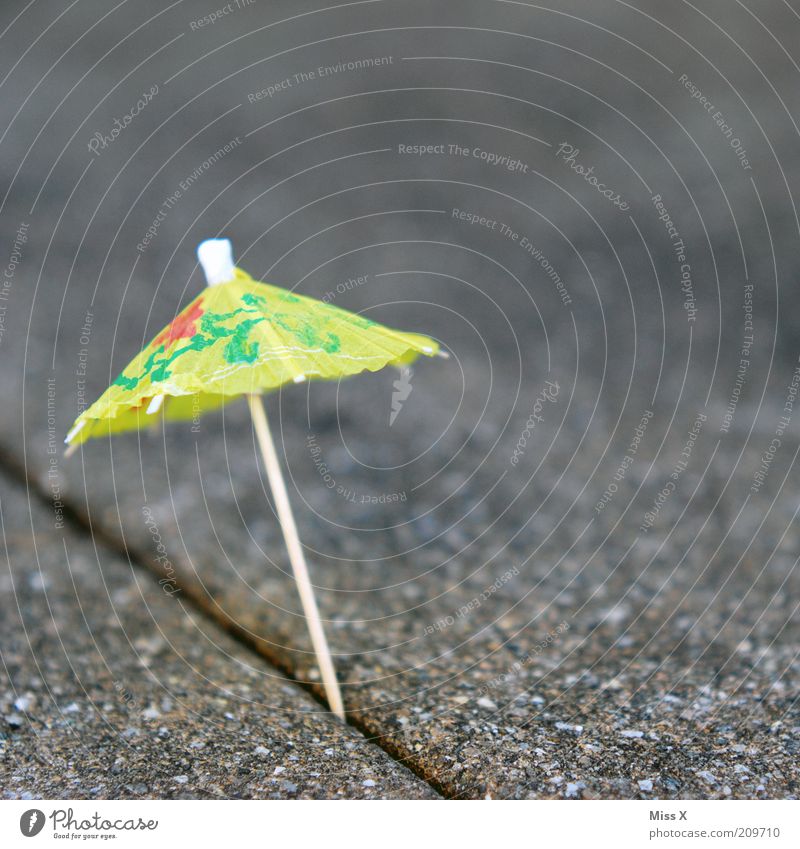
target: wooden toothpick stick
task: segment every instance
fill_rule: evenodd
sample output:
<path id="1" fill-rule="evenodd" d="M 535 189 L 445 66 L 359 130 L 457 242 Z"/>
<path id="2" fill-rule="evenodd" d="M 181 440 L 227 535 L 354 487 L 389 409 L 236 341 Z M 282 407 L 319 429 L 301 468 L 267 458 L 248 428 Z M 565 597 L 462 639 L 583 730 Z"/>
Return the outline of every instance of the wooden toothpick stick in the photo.
<path id="1" fill-rule="evenodd" d="M 273 495 L 277 514 L 283 534 L 312 642 L 329 706 L 336 716 L 344 721 L 345 715 L 342 698 L 329 647 L 327 642 L 300 540 L 298 535 L 283 475 L 270 431 L 267 417 L 260 394 L 248 394 L 247 398 L 255 431 Z M 226 239 L 209 239 L 199 245 L 197 254 L 209 286 L 219 285 L 234 279 L 235 271 L 231 242 Z M 304 377 L 298 374 L 294 382 Z"/>
<path id="2" fill-rule="evenodd" d="M 341 694 L 334 667 L 309 575 L 302 547 L 296 527 L 280 465 L 270 431 L 267 416 L 260 396 L 248 393 L 247 397 L 256 434 L 275 501 L 276 510 L 286 544 L 314 649 L 316 654 L 327 699 L 331 709 L 343 721 L 345 717 Z"/>

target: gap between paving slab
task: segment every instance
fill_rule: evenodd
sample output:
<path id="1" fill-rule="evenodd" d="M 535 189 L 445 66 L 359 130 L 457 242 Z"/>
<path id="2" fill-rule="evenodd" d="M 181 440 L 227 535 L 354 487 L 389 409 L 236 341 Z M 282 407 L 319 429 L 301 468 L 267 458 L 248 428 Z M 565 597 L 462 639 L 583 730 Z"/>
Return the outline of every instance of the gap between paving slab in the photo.
<path id="1" fill-rule="evenodd" d="M 329 709 L 321 684 L 308 683 L 298 679 L 288 664 L 284 662 L 278 654 L 270 650 L 268 642 L 257 639 L 218 608 L 204 604 L 204 594 L 184 581 L 175 580 L 193 608 L 222 628 L 236 641 L 255 653 L 325 708 Z M 102 528 L 94 528 L 88 516 L 69 502 L 64 502 L 64 518 L 77 533 L 88 536 L 122 557 L 151 576 L 160 577 L 158 570 L 151 565 L 148 558 Z M 347 723 L 364 736 L 365 741 L 375 746 L 399 764 L 410 771 L 442 797 L 447 798 L 452 795 L 444 784 L 426 770 L 413 758 L 409 758 L 391 741 L 370 732 L 365 725 L 348 712 Z M 38 482 L 30 479 L 24 466 L 0 447 L 0 474 L 4 473 L 22 485 L 46 506 L 50 505 L 49 497 Z"/>

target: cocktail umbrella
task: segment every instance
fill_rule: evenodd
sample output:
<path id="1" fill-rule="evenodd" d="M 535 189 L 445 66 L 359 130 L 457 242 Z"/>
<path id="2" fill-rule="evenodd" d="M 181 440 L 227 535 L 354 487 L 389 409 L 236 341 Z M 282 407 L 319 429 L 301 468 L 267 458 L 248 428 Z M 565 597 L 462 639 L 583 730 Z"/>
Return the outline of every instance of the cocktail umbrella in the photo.
<path id="1" fill-rule="evenodd" d="M 339 379 L 365 370 L 376 371 L 388 365 L 405 367 L 420 355 L 445 355 L 434 340 L 422 335 L 394 330 L 336 306 L 255 280 L 233 264 L 231 243 L 226 238 L 203 241 L 196 250 L 209 287 L 194 299 L 121 373 L 103 395 L 77 418 L 66 439 L 68 455 L 88 439 L 137 429 L 159 418 L 187 421 L 245 394 L 250 411 L 331 711 L 344 719 L 343 703 L 335 672 L 261 395 L 289 383 L 299 383 L 313 379 Z"/>

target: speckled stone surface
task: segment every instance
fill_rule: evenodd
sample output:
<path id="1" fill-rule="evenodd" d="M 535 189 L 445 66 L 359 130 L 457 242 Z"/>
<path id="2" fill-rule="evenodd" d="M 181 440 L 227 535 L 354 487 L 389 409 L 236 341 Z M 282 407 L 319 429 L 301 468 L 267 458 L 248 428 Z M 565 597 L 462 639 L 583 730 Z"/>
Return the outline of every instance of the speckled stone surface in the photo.
<path id="1" fill-rule="evenodd" d="M 394 558 L 385 589 L 373 584 L 375 575 L 362 566 L 345 568 L 322 557 L 313 560 L 317 581 L 338 586 L 319 593 L 351 719 L 371 744 L 377 744 L 424 776 L 439 793 L 455 797 L 538 798 L 792 798 L 798 794 L 798 677 L 793 612 L 798 591 L 796 571 L 780 565 L 780 550 L 788 544 L 783 512 L 775 510 L 762 528 L 764 539 L 785 539 L 768 569 L 753 551 L 734 571 L 721 573 L 708 555 L 685 559 L 678 570 L 653 547 L 654 558 L 628 558 L 620 545 L 611 561 L 591 560 L 590 540 L 555 543 L 572 549 L 557 571 L 547 557 L 526 561 L 520 554 L 476 568 L 480 543 L 430 575 L 411 558 Z M 177 628 L 195 629 L 197 606 L 282 667 L 321 691 L 291 579 L 260 557 L 255 541 L 230 519 L 229 490 L 213 491 L 190 465 L 170 470 L 172 497 L 149 501 L 168 549 L 176 583 L 194 602 L 184 609 L 165 597 L 165 618 Z M 84 458 L 93 482 L 88 515 L 114 540 L 122 531 L 140 566 L 129 571 L 126 580 L 140 584 L 166 580 L 154 559 L 153 537 L 141 518 L 140 464 L 154 493 L 164 472 L 157 459 L 140 457 L 123 443 L 115 447 L 116 491 L 103 484 L 113 478 L 102 446 Z M 265 502 L 244 458 L 229 458 L 241 505 L 263 551 L 275 551 L 274 564 L 284 564 L 281 542 L 269 516 L 257 517 Z M 192 513 L 191 488 L 205 489 L 207 513 Z M 525 524 L 524 505 L 506 514 L 508 533 Z M 169 433 L 166 457 L 180 457 L 182 435 Z M 731 530 L 732 546 L 746 546 L 748 528 Z M 206 450 L 207 469 L 224 460 L 213 446 Z M 455 539 L 434 550 L 445 560 L 458 545 Z M 80 460 L 61 474 L 70 481 L 80 473 Z M 378 535 L 371 551 L 392 558 Z M 313 538 L 314 520 L 302 522 L 305 538 Z M 230 671 L 233 689 L 242 669 Z"/>
<path id="2" fill-rule="evenodd" d="M 0 634 L 4 669 L 0 679 L 0 786 L 4 798 L 435 798 L 431 788 L 350 727 L 341 725 L 305 692 L 181 603 L 180 593 L 168 597 L 155 582 L 92 542 L 54 529 L 41 505 L 34 501 L 29 514 L 25 490 L 0 475 L 0 510 L 3 519 Z"/>

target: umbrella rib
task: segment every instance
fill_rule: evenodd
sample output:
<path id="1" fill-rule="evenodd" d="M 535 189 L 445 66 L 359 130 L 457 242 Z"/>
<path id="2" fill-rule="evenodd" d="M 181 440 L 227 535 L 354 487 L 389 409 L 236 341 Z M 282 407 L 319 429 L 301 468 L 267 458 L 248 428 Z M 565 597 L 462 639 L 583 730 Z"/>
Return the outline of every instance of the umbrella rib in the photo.
<path id="1" fill-rule="evenodd" d="M 308 571 L 301 543 L 298 534 L 279 461 L 272 438 L 265 409 L 260 395 L 248 393 L 247 398 L 257 438 L 275 501 L 276 510 L 285 541 L 309 631 L 319 667 L 328 703 L 334 714 L 344 721 L 345 716 L 341 693 Z"/>

